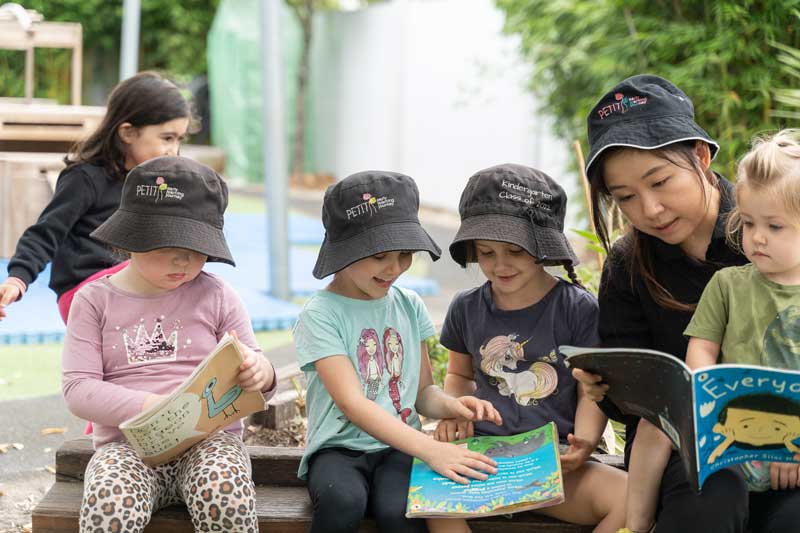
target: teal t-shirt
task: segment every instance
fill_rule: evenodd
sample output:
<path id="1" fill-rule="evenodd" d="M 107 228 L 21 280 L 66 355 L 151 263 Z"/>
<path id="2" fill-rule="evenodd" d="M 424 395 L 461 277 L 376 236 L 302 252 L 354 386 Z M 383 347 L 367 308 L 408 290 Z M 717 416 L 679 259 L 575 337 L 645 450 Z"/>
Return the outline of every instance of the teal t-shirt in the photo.
<path id="1" fill-rule="evenodd" d="M 388 447 L 350 422 L 338 408 L 321 381 L 314 364 L 317 360 L 336 355 L 345 355 L 349 357 L 361 382 L 365 396 L 396 417 L 413 427 L 420 429 L 420 420 L 415 408 L 419 381 L 420 359 L 420 343 L 436 333 L 426 308 L 420 297 L 412 291 L 392 286 L 385 297 L 377 300 L 357 300 L 322 290 L 309 299 L 301 312 L 293 332 L 300 368 L 304 371 L 307 383 L 306 405 L 308 420 L 306 449 L 297 474 L 302 480 L 307 477 L 308 459 L 321 448 L 340 447 L 361 451 L 376 451 Z"/>

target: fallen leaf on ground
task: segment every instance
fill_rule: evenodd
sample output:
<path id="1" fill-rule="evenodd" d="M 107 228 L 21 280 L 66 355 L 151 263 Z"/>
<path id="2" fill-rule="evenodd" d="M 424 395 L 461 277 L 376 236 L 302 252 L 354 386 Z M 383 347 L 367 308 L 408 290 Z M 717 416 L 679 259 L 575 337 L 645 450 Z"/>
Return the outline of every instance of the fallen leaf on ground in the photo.
<path id="1" fill-rule="evenodd" d="M 52 427 L 48 428 L 44 428 L 41 430 L 41 434 L 43 435 L 58 434 L 62 434 L 66 432 L 68 428 L 64 427 Z"/>
<path id="2" fill-rule="evenodd" d="M 57 473 L 56 472 L 55 468 L 53 466 L 47 465 L 44 469 L 53 474 Z"/>

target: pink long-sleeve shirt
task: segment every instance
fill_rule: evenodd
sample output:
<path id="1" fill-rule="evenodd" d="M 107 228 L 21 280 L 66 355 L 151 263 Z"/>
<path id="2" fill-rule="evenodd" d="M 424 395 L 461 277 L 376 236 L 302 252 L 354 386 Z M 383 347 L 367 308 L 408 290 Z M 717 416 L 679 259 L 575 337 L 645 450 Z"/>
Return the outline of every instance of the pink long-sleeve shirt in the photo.
<path id="1" fill-rule="evenodd" d="M 171 393 L 211 351 L 227 331 L 236 331 L 242 343 L 262 354 L 255 338 L 247 311 L 235 291 L 220 278 L 212 274 L 202 272 L 197 278 L 170 292 L 153 296 L 135 295 L 113 286 L 106 276 L 85 286 L 77 292 L 71 308 L 62 358 L 62 389 L 68 408 L 77 416 L 93 422 L 95 449 L 109 442 L 126 440 L 118 428 L 119 424 L 141 412 L 144 399 L 151 393 L 165 395 Z M 240 420 L 227 427 L 226 431 L 242 433 L 242 424 Z M 271 390 L 263 392 L 267 399 L 274 393 L 274 382 Z"/>

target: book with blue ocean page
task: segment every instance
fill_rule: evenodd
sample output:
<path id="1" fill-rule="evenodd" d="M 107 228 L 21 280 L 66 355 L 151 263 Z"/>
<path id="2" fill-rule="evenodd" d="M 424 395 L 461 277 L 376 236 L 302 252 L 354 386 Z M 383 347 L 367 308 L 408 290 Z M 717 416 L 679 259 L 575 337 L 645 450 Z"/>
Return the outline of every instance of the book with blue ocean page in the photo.
<path id="1" fill-rule="evenodd" d="M 769 462 L 794 462 L 794 455 L 800 452 L 800 372 L 748 365 L 721 364 L 692 370 L 677 357 L 659 351 L 625 348 L 580 348 L 561 346 L 558 350 L 566 357 L 566 365 L 600 375 L 609 387 L 605 397 L 625 415 L 634 415 L 645 419 L 658 427 L 669 437 L 682 459 L 693 488 L 699 493 L 705 480 L 718 470 L 735 465 L 742 470 L 751 490 L 766 490 L 769 486 Z"/>
<path id="2" fill-rule="evenodd" d="M 484 480 L 470 480 L 468 486 L 456 483 L 435 472 L 422 461 L 414 458 L 410 480 L 406 516 L 412 518 L 445 516 L 450 517 L 478 517 L 512 513 L 555 505 L 564 502 L 564 489 L 558 449 L 558 437 L 556 425 L 552 422 L 522 434 L 501 437 L 497 436 L 474 437 L 454 442 L 490 457 L 497 462 L 497 473 Z"/>

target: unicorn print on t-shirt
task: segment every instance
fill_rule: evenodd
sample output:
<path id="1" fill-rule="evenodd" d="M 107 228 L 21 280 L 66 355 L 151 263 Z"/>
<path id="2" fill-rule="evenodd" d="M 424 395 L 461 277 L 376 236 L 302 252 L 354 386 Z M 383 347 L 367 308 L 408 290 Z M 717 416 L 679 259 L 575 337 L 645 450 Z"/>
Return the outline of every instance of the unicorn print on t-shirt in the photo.
<path id="1" fill-rule="evenodd" d="M 513 396 L 517 403 L 524 406 L 535 404 L 537 400 L 545 398 L 554 392 L 558 383 L 557 371 L 548 363 L 540 361 L 533 362 L 527 369 L 520 372 L 516 371 L 518 363 L 525 361 L 524 346 L 527 342 L 516 342 L 517 334 L 494 336 L 484 345 L 480 346 L 481 363 L 480 367 L 483 372 L 495 379 L 499 392 L 504 396 Z"/>

